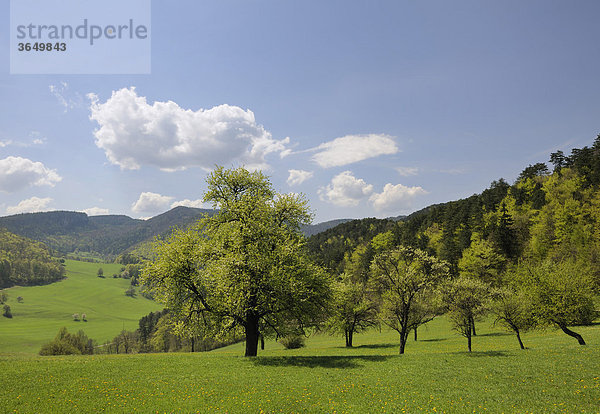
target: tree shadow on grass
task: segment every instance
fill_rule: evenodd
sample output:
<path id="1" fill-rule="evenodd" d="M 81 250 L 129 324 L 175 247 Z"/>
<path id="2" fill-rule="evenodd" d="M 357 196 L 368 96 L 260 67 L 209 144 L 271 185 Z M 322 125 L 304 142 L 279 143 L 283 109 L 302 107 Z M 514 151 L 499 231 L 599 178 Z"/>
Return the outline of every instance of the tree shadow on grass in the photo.
<path id="1" fill-rule="evenodd" d="M 254 365 L 281 367 L 287 367 L 291 366 L 313 368 L 357 368 L 363 365 L 359 362 L 381 362 L 387 360 L 390 356 L 289 356 L 291 357 L 284 356 L 280 357 L 258 357 L 253 360 Z"/>
<path id="2" fill-rule="evenodd" d="M 514 334 L 507 332 L 490 332 L 492 333 L 478 334 L 477 337 L 487 337 L 504 336 L 509 336 Z"/>
<path id="3" fill-rule="evenodd" d="M 509 354 L 503 351 L 474 351 L 470 352 L 464 351 L 462 352 L 454 352 L 451 354 L 465 355 L 471 357 L 507 357 L 510 355 Z"/>
<path id="4" fill-rule="evenodd" d="M 381 349 L 394 348 L 399 347 L 399 343 L 385 343 L 381 344 L 373 344 L 361 345 L 353 348 L 358 349 Z"/>
<path id="5" fill-rule="evenodd" d="M 435 342 L 444 341 L 448 339 L 449 338 L 432 338 L 430 339 L 420 339 L 416 342 Z"/>

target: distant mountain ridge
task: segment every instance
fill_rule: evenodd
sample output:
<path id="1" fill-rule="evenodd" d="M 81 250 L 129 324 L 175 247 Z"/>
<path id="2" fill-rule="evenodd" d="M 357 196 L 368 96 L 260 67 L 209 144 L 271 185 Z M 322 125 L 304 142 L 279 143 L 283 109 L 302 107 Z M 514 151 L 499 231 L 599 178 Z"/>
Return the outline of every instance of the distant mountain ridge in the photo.
<path id="1" fill-rule="evenodd" d="M 211 209 L 203 209 L 180 206 L 146 220 L 134 219 L 124 215 L 112 215 L 90 216 L 83 212 L 63 211 L 57 211 L 34 213 L 29 213 L 0 217 L 0 228 L 4 228 L 15 234 L 42 242 L 58 254 L 64 254 L 73 253 L 78 251 L 95 253 L 108 258 L 113 258 L 138 244 L 149 240 L 158 235 L 167 235 L 173 227 L 186 227 L 199 219 L 206 214 L 211 215 L 216 211 Z M 302 231 L 307 237 L 329 229 L 351 219 L 338 219 L 312 225 L 303 226 Z"/>

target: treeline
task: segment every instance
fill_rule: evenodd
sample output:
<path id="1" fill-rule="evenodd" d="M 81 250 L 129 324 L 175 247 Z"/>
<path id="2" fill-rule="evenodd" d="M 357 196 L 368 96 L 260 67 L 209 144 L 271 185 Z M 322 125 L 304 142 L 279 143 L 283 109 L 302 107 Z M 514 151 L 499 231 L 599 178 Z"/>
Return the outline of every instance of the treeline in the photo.
<path id="1" fill-rule="evenodd" d="M 65 275 L 65 269 L 61 264 L 51 258 L 49 251 L 43 244 L 11 233 L 3 229 L 0 229 L 0 288 L 5 288 L 17 285 L 27 286 L 48 284 L 62 279 Z"/>
<path id="2" fill-rule="evenodd" d="M 81 329 L 77 334 L 70 334 L 64 326 L 53 340 L 43 345 L 40 351 L 40 355 L 100 354 L 121 354 L 144 353 L 177 352 L 198 352 L 209 351 L 238 342 L 242 339 L 233 336 L 217 340 L 212 338 L 204 337 L 200 334 L 187 337 L 183 337 L 175 334 L 173 321 L 167 309 L 160 311 L 152 312 L 141 318 L 135 331 L 122 331 L 110 341 L 100 345 L 94 340 L 87 337 Z"/>

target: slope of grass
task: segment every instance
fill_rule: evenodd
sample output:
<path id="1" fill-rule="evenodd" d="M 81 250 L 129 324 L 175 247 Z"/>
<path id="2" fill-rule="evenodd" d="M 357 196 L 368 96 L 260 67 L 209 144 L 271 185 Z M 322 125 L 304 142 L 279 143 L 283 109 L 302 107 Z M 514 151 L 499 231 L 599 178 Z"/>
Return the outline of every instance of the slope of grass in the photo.
<path id="1" fill-rule="evenodd" d="M 130 284 L 129 280 L 112 278 L 113 273 L 118 273 L 122 265 L 91 263 L 66 260 L 67 279 L 46 286 L 26 287 L 16 287 L 4 290 L 9 296 L 8 304 L 11 308 L 13 319 L 0 317 L 0 352 L 37 353 L 42 344 L 54 338 L 60 328 L 66 326 L 71 333 L 82 329 L 90 337 L 101 343 L 114 337 L 123 329 L 135 330 L 141 316 L 162 308 L 162 306 L 139 295 L 135 297 L 127 297 L 124 293 Z M 77 322 L 72 319 L 73 313 L 86 314 L 87 322 L 81 321 Z M 103 268 L 105 278 L 96 277 L 99 266 Z M 19 295 L 24 299 L 22 303 L 16 302 Z"/>
<path id="2" fill-rule="evenodd" d="M 391 413 L 414 412 L 482 413 L 598 412 L 600 399 L 600 326 L 576 328 L 588 340 L 589 346 L 579 346 L 574 339 L 554 330 L 526 334 L 524 340 L 529 349 L 521 352 L 514 337 L 483 323 L 479 324 L 480 334 L 474 340 L 475 353 L 467 354 L 465 340 L 453 333 L 444 318 L 439 318 L 420 332 L 420 340 L 409 342 L 406 355 L 398 356 L 397 337 L 391 332 L 372 331 L 357 336 L 355 349 L 343 348 L 343 338 L 319 335 L 309 338 L 306 349 L 286 350 L 271 340 L 257 358 L 242 358 L 243 343 L 207 353 L 46 357 L 24 356 L 0 356 L 0 398 L 7 412 L 86 412 L 97 411 L 120 412 L 226 412 L 232 413 L 261 412 L 345 412 L 354 413 L 387 412 Z"/>

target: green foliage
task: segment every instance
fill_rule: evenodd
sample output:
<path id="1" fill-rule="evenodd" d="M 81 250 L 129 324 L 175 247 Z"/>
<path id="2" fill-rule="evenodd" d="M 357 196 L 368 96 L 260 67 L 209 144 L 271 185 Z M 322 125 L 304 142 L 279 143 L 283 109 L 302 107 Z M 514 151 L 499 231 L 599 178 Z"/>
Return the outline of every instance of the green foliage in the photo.
<path id="1" fill-rule="evenodd" d="M 432 307 L 428 306 L 433 290 L 449 276 L 448 265 L 420 250 L 404 247 L 399 247 L 393 250 L 383 252 L 376 255 L 372 262 L 371 269 L 376 289 L 381 292 L 382 306 L 382 321 L 400 334 L 400 354 L 403 354 L 409 332 L 430 320 L 436 315 Z"/>
<path id="2" fill-rule="evenodd" d="M 482 281 L 462 276 L 445 284 L 441 288 L 442 302 L 447 308 L 448 314 L 454 329 L 467 339 L 469 353 L 472 349 L 471 341 L 473 334 L 474 322 L 486 312 L 489 305 L 490 293 L 489 286 Z"/>
<path id="3" fill-rule="evenodd" d="M 334 274 L 338 275 L 344 272 L 344 261 L 349 254 L 360 245 L 369 243 L 373 237 L 383 232 L 390 230 L 394 230 L 397 226 L 395 222 L 391 220 L 383 220 L 372 218 L 364 218 L 366 219 L 348 221 L 328 230 L 310 237 L 307 244 L 309 250 L 318 264 L 324 267 Z"/>
<path id="4" fill-rule="evenodd" d="M 94 341 L 88 338 L 82 330 L 78 331 L 77 334 L 70 334 L 65 326 L 59 330 L 59 331 L 54 340 L 43 345 L 39 353 L 41 356 L 60 355 L 86 354 L 90 355 L 94 353 Z"/>
<path id="5" fill-rule="evenodd" d="M 177 230 L 167 239 L 156 242 L 156 259 L 145 266 L 140 281 L 155 292 L 155 297 L 166 305 L 177 320 L 180 334 L 193 331 L 201 324 L 218 336 L 237 329 L 243 330 L 246 336 L 246 356 L 256 355 L 259 335 L 267 333 L 271 329 L 281 335 L 315 324 L 325 318 L 324 310 L 330 301 L 329 279 L 323 270 L 311 263 L 303 247 L 303 237 L 299 231 L 300 225 L 309 221 L 310 217 L 306 202 L 301 196 L 276 194 L 267 178 L 261 172 L 250 172 L 244 169 L 226 170 L 219 167 L 210 174 L 204 201 L 211 203 L 220 211 L 211 217 L 206 217 L 187 230 Z"/>
<path id="6" fill-rule="evenodd" d="M 536 321 L 534 315 L 535 312 L 531 301 L 526 292 L 522 291 L 516 291 L 508 287 L 504 287 L 496 290 L 492 293 L 493 301 L 490 308 L 491 312 L 496 318 L 495 323 L 514 333 L 518 340 L 521 349 L 526 349 L 521 339 L 521 334 L 528 331 L 536 326 Z"/>
<path id="7" fill-rule="evenodd" d="M 131 287 L 125 291 L 125 295 L 129 297 L 134 297 L 136 295 L 136 291 L 135 288 Z"/>
<path id="8" fill-rule="evenodd" d="M 12 234 L 5 230 L 0 229 L 0 289 L 17 285 L 27 286 L 48 284 L 59 280 L 63 278 L 65 272 L 62 266 L 51 258 L 50 254 L 47 248 L 41 243 Z"/>
<path id="9" fill-rule="evenodd" d="M 279 342 L 283 345 L 285 349 L 298 349 L 304 347 L 305 347 L 305 337 L 301 335 L 290 335 L 279 339 Z"/>
<path id="10" fill-rule="evenodd" d="M 553 324 L 561 328 L 576 325 L 590 325 L 596 316 L 594 308 L 593 294 L 591 281 L 582 266 L 572 261 L 565 261 L 558 263 L 547 260 L 539 265 L 527 262 L 521 265 L 522 281 L 532 301 L 535 319 L 543 324 Z"/>
<path id="11" fill-rule="evenodd" d="M 8 318 L 12 318 L 13 317 L 10 306 L 5 304 L 3 307 L 3 316 Z"/>
<path id="12" fill-rule="evenodd" d="M 97 272 L 97 276 L 103 278 L 104 276 L 104 272 L 102 268 L 99 268 Z"/>
<path id="13" fill-rule="evenodd" d="M 473 278 L 494 286 L 500 286 L 502 283 L 502 274 L 505 269 L 507 258 L 498 252 L 493 242 L 481 238 L 475 233 L 470 247 L 464 250 L 461 258 L 458 264 L 460 274 L 468 277 Z"/>

